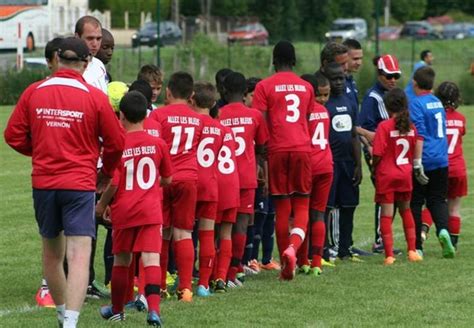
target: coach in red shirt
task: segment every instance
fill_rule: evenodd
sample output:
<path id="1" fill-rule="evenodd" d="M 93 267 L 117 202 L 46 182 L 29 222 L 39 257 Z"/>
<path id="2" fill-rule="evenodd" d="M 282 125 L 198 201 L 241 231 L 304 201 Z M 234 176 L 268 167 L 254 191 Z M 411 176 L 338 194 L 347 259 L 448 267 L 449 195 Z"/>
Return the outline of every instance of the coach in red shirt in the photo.
<path id="1" fill-rule="evenodd" d="M 8 123 L 4 134 L 6 142 L 19 153 L 32 157 L 32 175 L 33 197 L 36 218 L 43 241 L 43 270 L 57 308 L 59 324 L 65 327 L 75 327 L 86 292 L 88 281 L 88 267 L 91 250 L 91 240 L 95 235 L 95 191 L 101 192 L 109 182 L 116 165 L 120 160 L 124 143 L 124 134 L 106 96 L 98 89 L 86 83 L 82 75 L 87 66 L 90 55 L 86 43 L 79 38 L 65 38 L 58 48 L 59 70 L 49 78 L 30 85 L 23 93 Z M 99 136 L 103 141 L 103 166 L 98 174 L 96 169 L 99 153 Z M 65 277 L 62 263 L 66 254 L 69 266 L 69 276 Z"/>

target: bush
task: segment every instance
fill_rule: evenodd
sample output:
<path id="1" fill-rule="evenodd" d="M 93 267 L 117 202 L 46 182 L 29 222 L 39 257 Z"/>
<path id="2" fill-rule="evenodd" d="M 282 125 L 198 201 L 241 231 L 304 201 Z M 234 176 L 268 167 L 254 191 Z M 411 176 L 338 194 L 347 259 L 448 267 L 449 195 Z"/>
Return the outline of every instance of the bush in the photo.
<path id="1" fill-rule="evenodd" d="M 466 72 L 466 73 L 462 75 L 459 80 L 459 86 L 463 103 L 467 105 L 471 105 L 474 104 L 474 76 Z"/>
<path id="2" fill-rule="evenodd" d="M 49 72 L 46 70 L 34 70 L 24 69 L 23 71 L 19 72 L 12 70 L 6 72 L 0 75 L 0 105 L 10 105 L 15 104 L 18 100 L 21 94 L 28 86 L 34 82 L 38 81 L 45 78 Z"/>

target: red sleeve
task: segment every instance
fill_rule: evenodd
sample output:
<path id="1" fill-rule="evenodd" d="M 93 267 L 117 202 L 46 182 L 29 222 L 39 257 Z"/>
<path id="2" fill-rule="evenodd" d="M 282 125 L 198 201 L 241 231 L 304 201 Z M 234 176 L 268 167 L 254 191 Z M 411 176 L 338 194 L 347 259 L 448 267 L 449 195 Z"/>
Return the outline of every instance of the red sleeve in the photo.
<path id="1" fill-rule="evenodd" d="M 99 120 L 99 134 L 103 140 L 102 147 L 103 145 L 103 165 L 102 170 L 105 175 L 112 176 L 113 171 L 119 162 L 121 158 L 124 146 L 125 138 L 125 133 L 118 120 L 106 97 L 104 95 L 104 99 L 100 99 Z"/>
<path id="2" fill-rule="evenodd" d="M 167 178 L 171 176 L 173 173 L 173 169 L 172 167 L 170 155 L 166 144 L 164 141 L 160 140 L 161 142 L 158 143 L 162 156 L 159 169 L 160 176 Z"/>
<path id="3" fill-rule="evenodd" d="M 4 137 L 7 144 L 15 150 L 20 153 L 27 156 L 32 156 L 31 126 L 29 121 L 28 112 L 28 103 L 32 89 L 30 86 L 21 96 L 7 124 L 7 126 L 4 132 Z"/>
<path id="4" fill-rule="evenodd" d="M 374 141 L 373 146 L 373 155 L 376 156 L 383 157 L 386 147 L 387 143 L 386 138 L 386 132 L 382 125 L 379 125 L 377 129 L 376 129 Z"/>
<path id="5" fill-rule="evenodd" d="M 118 187 L 119 185 L 120 180 L 121 172 L 122 167 L 117 167 L 114 171 L 113 177 L 111 183 L 112 186 Z"/>
<path id="6" fill-rule="evenodd" d="M 255 118 L 256 116 L 257 126 L 256 137 L 255 139 L 256 145 L 263 145 L 267 142 L 269 138 L 269 134 L 267 126 L 265 121 L 261 112 L 256 112 Z"/>
<path id="7" fill-rule="evenodd" d="M 252 107 L 257 109 L 261 111 L 267 111 L 268 109 L 267 99 L 266 99 L 264 86 L 260 81 L 259 84 L 258 82 L 254 91 L 254 96 L 252 102 Z"/>
<path id="8" fill-rule="evenodd" d="M 465 116 L 462 116 L 463 126 L 463 130 L 462 128 L 461 134 L 463 137 L 466 133 L 466 120 Z"/>

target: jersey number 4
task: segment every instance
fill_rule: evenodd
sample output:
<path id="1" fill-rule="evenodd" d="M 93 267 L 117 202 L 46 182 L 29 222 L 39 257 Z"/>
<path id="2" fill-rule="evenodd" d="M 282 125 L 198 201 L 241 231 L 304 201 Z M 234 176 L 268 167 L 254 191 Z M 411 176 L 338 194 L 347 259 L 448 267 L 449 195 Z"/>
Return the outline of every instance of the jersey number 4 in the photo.
<path id="1" fill-rule="evenodd" d="M 124 163 L 124 167 L 126 168 L 126 181 L 125 190 L 133 190 L 134 186 L 134 182 L 135 178 L 139 187 L 143 190 L 147 190 L 151 188 L 155 184 L 156 178 L 156 167 L 154 162 L 152 158 L 148 157 L 142 157 L 138 162 L 135 170 L 134 162 L 133 158 L 129 160 Z M 145 167 L 148 167 L 149 175 L 147 181 L 144 180 L 144 171 Z"/>
<path id="2" fill-rule="evenodd" d="M 328 141 L 325 135 L 324 124 L 323 122 L 318 122 L 312 138 L 312 143 L 315 147 L 317 145 L 322 149 L 320 150 L 325 150 L 327 146 L 328 142 Z"/>

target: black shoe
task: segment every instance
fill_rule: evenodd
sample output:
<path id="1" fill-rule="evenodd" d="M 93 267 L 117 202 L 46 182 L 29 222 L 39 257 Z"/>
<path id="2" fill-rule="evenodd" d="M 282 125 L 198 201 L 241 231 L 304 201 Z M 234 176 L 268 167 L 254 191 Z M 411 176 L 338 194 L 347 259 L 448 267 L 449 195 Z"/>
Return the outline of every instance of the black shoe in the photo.
<path id="1" fill-rule="evenodd" d="M 372 256 L 373 254 L 369 252 L 365 251 L 364 250 L 353 247 L 350 248 L 350 252 L 352 255 L 365 256 Z"/>
<path id="2" fill-rule="evenodd" d="M 215 285 L 214 290 L 215 293 L 224 293 L 228 290 L 226 290 L 226 285 L 224 281 L 220 279 L 219 279 L 215 281 Z"/>
<path id="3" fill-rule="evenodd" d="M 109 296 L 101 291 L 93 284 L 92 284 L 88 286 L 87 290 L 86 297 L 90 299 L 101 299 L 108 298 Z"/>
<path id="4" fill-rule="evenodd" d="M 376 254 L 384 254 L 384 248 L 383 244 L 373 244 L 372 248 L 372 252 Z M 393 251 L 394 255 L 397 256 L 402 254 L 402 251 L 399 249 L 394 248 Z"/>

